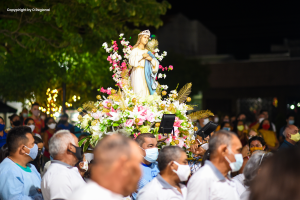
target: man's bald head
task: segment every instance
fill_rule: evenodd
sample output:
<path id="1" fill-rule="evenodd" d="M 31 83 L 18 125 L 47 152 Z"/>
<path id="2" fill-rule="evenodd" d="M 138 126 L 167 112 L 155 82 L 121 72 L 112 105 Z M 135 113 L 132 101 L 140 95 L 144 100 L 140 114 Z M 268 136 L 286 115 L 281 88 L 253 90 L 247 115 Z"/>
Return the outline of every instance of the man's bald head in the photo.
<path id="1" fill-rule="evenodd" d="M 297 126 L 293 125 L 287 125 L 283 133 L 283 135 L 287 138 L 289 135 L 298 133 L 299 131 Z"/>
<path id="2" fill-rule="evenodd" d="M 122 135 L 115 133 L 114 135 L 108 136 L 104 138 L 99 142 L 94 150 L 94 160 L 93 165 L 91 169 L 91 179 L 103 187 L 115 193 L 121 194 L 125 196 L 129 195 L 137 189 L 137 184 L 140 178 L 141 174 L 141 169 L 140 164 L 142 161 L 142 152 L 137 143 L 130 139 Z"/>
<path id="3" fill-rule="evenodd" d="M 108 167 L 116 160 L 121 156 L 126 156 L 129 160 L 131 152 L 130 147 L 131 149 L 131 143 L 135 143 L 128 138 L 122 135 L 118 134 L 114 134 L 110 136 L 107 136 L 100 141 L 98 143 L 95 149 L 94 150 L 94 161 L 98 164 L 104 165 Z"/>

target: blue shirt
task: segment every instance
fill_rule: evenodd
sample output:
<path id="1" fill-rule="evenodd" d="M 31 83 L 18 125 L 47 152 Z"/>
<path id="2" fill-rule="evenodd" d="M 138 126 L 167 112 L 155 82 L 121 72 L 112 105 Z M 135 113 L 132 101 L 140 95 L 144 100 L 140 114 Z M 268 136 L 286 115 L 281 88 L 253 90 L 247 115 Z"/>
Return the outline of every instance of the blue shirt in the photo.
<path id="1" fill-rule="evenodd" d="M 26 165 L 30 168 L 31 173 L 22 169 L 18 165 L 8 158 L 5 158 L 0 165 L 0 200 L 33 200 L 31 199 L 39 200 L 43 200 L 42 194 L 36 190 L 41 188 L 41 179 L 40 175 L 34 166 L 30 164 Z"/>
<path id="2" fill-rule="evenodd" d="M 147 184 L 157 176 L 160 171 L 159 171 L 157 162 L 155 162 L 148 165 L 141 163 L 142 171 L 142 176 L 138 183 L 138 187 L 137 192 L 140 190 Z M 137 193 L 135 192 L 133 193 L 132 194 L 132 198 L 135 200 L 137 196 Z"/>
<path id="3" fill-rule="evenodd" d="M 66 126 L 63 124 L 59 124 L 58 123 L 57 128 L 65 130 L 69 130 L 74 127 L 73 126 L 73 125 L 69 123 L 68 122 L 68 126 Z"/>
<path id="4" fill-rule="evenodd" d="M 284 140 L 284 142 L 280 145 L 279 150 L 290 148 L 294 147 L 294 145 L 290 143 L 286 140 Z"/>
<path id="5" fill-rule="evenodd" d="M 5 144 L 6 144 L 7 133 L 4 131 L 2 132 L 4 133 L 3 136 L 0 136 L 0 148 Z"/>

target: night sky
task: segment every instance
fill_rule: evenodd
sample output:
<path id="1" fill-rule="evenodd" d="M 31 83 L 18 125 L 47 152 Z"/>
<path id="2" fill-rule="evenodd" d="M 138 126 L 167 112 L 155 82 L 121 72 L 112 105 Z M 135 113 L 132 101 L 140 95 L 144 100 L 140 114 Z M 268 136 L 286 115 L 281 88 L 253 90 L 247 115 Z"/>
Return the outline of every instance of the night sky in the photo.
<path id="1" fill-rule="evenodd" d="M 255 54 L 270 53 L 270 46 L 273 44 L 283 44 L 284 39 L 300 39 L 300 7 L 296 0 L 293 4 L 287 1 L 262 1 L 258 2 L 250 1 L 236 1 L 232 2 L 221 0 L 223 1 L 184 0 L 186 1 L 169 1 L 172 5 L 172 9 L 168 11 L 166 16 L 179 13 L 183 14 L 192 20 L 198 20 L 213 32 L 217 37 L 217 54 L 232 54 L 239 58 L 245 58 L 250 54 Z"/>

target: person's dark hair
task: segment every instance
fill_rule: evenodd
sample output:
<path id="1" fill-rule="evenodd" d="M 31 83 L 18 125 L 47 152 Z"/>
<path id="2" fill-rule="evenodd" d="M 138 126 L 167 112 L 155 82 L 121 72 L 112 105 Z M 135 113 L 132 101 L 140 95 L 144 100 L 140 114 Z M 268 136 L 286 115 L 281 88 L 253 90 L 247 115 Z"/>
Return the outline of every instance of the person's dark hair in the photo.
<path id="1" fill-rule="evenodd" d="M 268 110 L 262 109 L 259 114 L 263 114 L 263 112 L 268 112 L 269 114 Z"/>
<path id="2" fill-rule="evenodd" d="M 33 108 L 35 106 L 40 106 L 39 103 L 36 102 L 32 104 L 31 108 Z"/>
<path id="3" fill-rule="evenodd" d="M 61 117 L 61 118 L 65 117 L 64 118 L 70 119 L 69 118 L 68 114 L 64 113 Z"/>
<path id="4" fill-rule="evenodd" d="M 35 121 L 31 118 L 27 118 L 24 123 L 26 126 L 27 124 L 30 120 Z"/>
<path id="5" fill-rule="evenodd" d="M 289 119 L 289 117 L 294 117 L 295 119 L 295 115 L 290 113 L 290 115 L 289 113 L 286 117 L 286 119 Z"/>
<path id="6" fill-rule="evenodd" d="M 250 146 L 251 142 L 256 140 L 260 142 L 262 145 L 262 146 L 266 146 L 266 143 L 263 138 L 264 137 L 254 136 L 249 140 L 248 144 L 250 148 Z"/>
<path id="7" fill-rule="evenodd" d="M 273 128 L 271 121 L 268 119 L 264 119 L 260 124 L 258 128 L 258 130 L 263 129 L 262 125 L 263 127 L 263 122 L 266 120 L 268 120 L 270 125 L 270 128 L 268 130 L 274 131 Z"/>
<path id="8" fill-rule="evenodd" d="M 209 149 L 204 153 L 201 163 L 201 167 L 203 167 L 205 163 L 206 160 L 210 160 L 210 150 Z"/>
<path id="9" fill-rule="evenodd" d="M 40 137 L 34 136 L 33 135 L 35 144 L 42 143 L 43 143 L 43 141 Z"/>
<path id="10" fill-rule="evenodd" d="M 45 126 L 42 130 L 42 132 L 44 132 L 49 129 L 48 125 L 47 125 L 49 120 L 52 119 L 55 121 L 53 117 L 48 117 L 46 118 L 44 124 L 45 122 Z"/>
<path id="11" fill-rule="evenodd" d="M 13 120 L 15 117 L 19 117 L 20 119 L 20 116 L 16 114 L 13 114 L 9 117 L 10 121 L 14 121 Z"/>
<path id="12" fill-rule="evenodd" d="M 222 130 L 218 131 L 213 135 L 209 141 L 209 145 L 210 157 L 211 159 L 211 155 L 214 154 L 218 147 L 223 144 L 227 145 L 229 148 L 231 145 L 231 141 L 234 134 L 234 133 L 227 131 Z"/>
<path id="13" fill-rule="evenodd" d="M 164 170 L 171 161 L 175 161 L 179 159 L 181 157 L 181 153 L 185 153 L 185 151 L 181 148 L 177 146 L 167 146 L 160 150 L 157 161 L 158 163 L 158 167 L 160 171 Z"/>
<path id="14" fill-rule="evenodd" d="M 139 146 L 143 147 L 142 146 L 145 141 L 145 138 L 155 138 L 155 136 L 153 134 L 149 133 L 143 133 L 139 135 L 138 135 L 136 139 L 136 141 L 139 145 Z"/>
<path id="15" fill-rule="evenodd" d="M 8 153 L 8 149 L 7 144 L 5 144 L 1 147 L 0 152 L 0 164 L 9 154 Z"/>
<path id="16" fill-rule="evenodd" d="M 2 119 L 4 123 L 5 123 L 5 122 L 4 118 L 0 116 L 0 119 Z"/>
<path id="17" fill-rule="evenodd" d="M 268 199 L 277 200 L 296 200 L 300 199 L 299 181 L 300 179 L 300 150 L 298 146 L 293 148 L 288 148 L 277 152 L 264 163 L 263 164 L 259 173 L 250 184 L 250 191 L 251 191 L 249 199 L 252 200 L 270 200 Z"/>
<path id="18" fill-rule="evenodd" d="M 6 142 L 8 146 L 8 152 L 11 153 L 15 153 L 20 145 L 22 144 L 26 144 L 28 142 L 28 138 L 26 136 L 27 133 L 30 133 L 31 135 L 31 128 L 26 126 L 18 126 L 20 127 L 15 127 L 11 129 L 8 133 Z"/>
<path id="19" fill-rule="evenodd" d="M 226 122 L 222 122 L 220 128 L 221 130 L 225 125 L 227 123 L 230 125 L 230 122 Z"/>

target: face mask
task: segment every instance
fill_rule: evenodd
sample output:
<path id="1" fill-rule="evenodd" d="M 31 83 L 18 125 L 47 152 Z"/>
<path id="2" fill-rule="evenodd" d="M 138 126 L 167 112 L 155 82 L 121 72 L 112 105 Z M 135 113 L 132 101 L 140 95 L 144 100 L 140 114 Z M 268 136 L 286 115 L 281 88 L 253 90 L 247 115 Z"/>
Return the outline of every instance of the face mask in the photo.
<path id="1" fill-rule="evenodd" d="M 84 162 L 83 160 L 83 164 L 84 164 L 82 168 L 82 170 L 88 171 L 88 163 L 86 159 Z"/>
<path id="2" fill-rule="evenodd" d="M 56 123 L 50 123 L 52 124 L 48 124 L 48 127 L 51 129 L 55 129 L 56 125 Z"/>
<path id="3" fill-rule="evenodd" d="M 76 150 L 75 154 L 74 152 L 73 152 L 68 149 L 68 151 L 72 153 L 78 160 L 78 161 L 82 161 L 83 159 L 83 152 L 81 147 L 78 147 L 72 144 L 75 148 Z"/>
<path id="4" fill-rule="evenodd" d="M 262 128 L 266 130 L 267 130 L 271 127 L 270 126 L 269 124 L 266 124 L 262 125 Z"/>
<path id="5" fill-rule="evenodd" d="M 28 114 L 27 116 L 27 113 L 24 113 L 22 114 L 23 118 L 27 118 Z"/>
<path id="6" fill-rule="evenodd" d="M 158 154 L 158 148 L 143 149 L 143 148 L 141 149 L 145 150 L 146 156 L 145 155 L 144 159 L 151 163 L 155 162 L 157 160 Z"/>
<path id="7" fill-rule="evenodd" d="M 203 124 L 206 125 L 209 121 L 209 119 L 207 117 L 205 120 L 204 118 Z"/>
<path id="8" fill-rule="evenodd" d="M 234 154 L 235 160 L 237 161 L 233 162 L 231 162 L 225 155 L 225 158 L 228 162 L 232 171 L 233 172 L 237 172 L 242 167 L 243 163 L 243 158 L 242 154 Z M 232 152 L 229 154 L 233 154 Z M 231 151 L 230 149 L 229 151 Z"/>
<path id="9" fill-rule="evenodd" d="M 30 150 L 29 154 L 25 153 L 26 155 L 30 156 L 33 160 L 37 157 L 38 153 L 38 148 L 37 143 L 36 145 L 35 143 L 33 148 L 28 148 L 26 145 L 25 147 Z"/>
<path id="10" fill-rule="evenodd" d="M 218 123 L 219 122 L 219 118 L 217 117 L 215 117 L 214 120 L 215 123 Z"/>
<path id="11" fill-rule="evenodd" d="M 259 118 L 258 122 L 261 123 L 264 119 L 265 118 Z"/>
<path id="12" fill-rule="evenodd" d="M 38 115 L 39 117 L 40 111 L 39 110 L 36 110 L 32 111 L 32 114 L 37 117 Z"/>
<path id="13" fill-rule="evenodd" d="M 43 120 L 47 119 L 46 118 L 46 116 L 42 115 L 41 118 Z"/>
<path id="14" fill-rule="evenodd" d="M 239 131 L 243 131 L 244 129 L 244 125 L 238 125 L 237 128 Z"/>
<path id="15" fill-rule="evenodd" d="M 0 131 L 3 131 L 5 127 L 5 124 L 0 124 Z"/>
<path id="16" fill-rule="evenodd" d="M 33 132 L 35 128 L 35 125 L 28 125 L 28 127 L 30 127 L 32 131 Z"/>
<path id="17" fill-rule="evenodd" d="M 19 120 L 15 121 L 13 121 L 13 125 L 16 126 L 20 126 L 21 125 L 21 121 Z"/>
<path id="18" fill-rule="evenodd" d="M 294 123 L 294 120 L 290 120 L 287 122 L 291 125 L 295 124 Z"/>
<path id="19" fill-rule="evenodd" d="M 208 150 L 209 148 L 209 143 L 206 143 L 201 146 L 204 150 Z"/>
<path id="20" fill-rule="evenodd" d="M 232 129 L 229 127 L 223 127 L 223 130 L 230 131 Z"/>
<path id="21" fill-rule="evenodd" d="M 298 133 L 295 134 L 290 136 L 292 137 L 290 139 L 296 142 L 298 142 L 300 139 L 300 134 Z"/>
<path id="22" fill-rule="evenodd" d="M 178 166 L 177 172 L 176 170 L 173 170 L 174 174 L 175 172 L 179 178 L 180 181 L 187 181 L 188 178 L 191 172 L 189 165 L 182 165 L 176 162 L 177 161 L 172 161 Z"/>
<path id="23" fill-rule="evenodd" d="M 263 147 L 251 147 L 250 150 L 251 153 L 255 152 L 253 151 L 262 150 L 263 151 L 264 150 Z"/>

